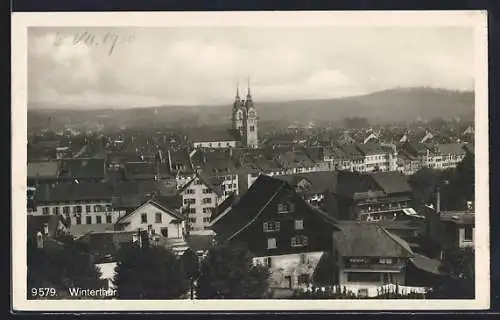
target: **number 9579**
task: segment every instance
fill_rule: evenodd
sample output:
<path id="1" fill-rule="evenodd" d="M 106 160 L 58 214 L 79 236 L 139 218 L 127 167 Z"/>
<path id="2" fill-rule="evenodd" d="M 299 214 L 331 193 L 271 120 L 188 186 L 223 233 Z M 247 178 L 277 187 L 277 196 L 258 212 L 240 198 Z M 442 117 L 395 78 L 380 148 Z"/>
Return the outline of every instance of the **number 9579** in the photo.
<path id="1" fill-rule="evenodd" d="M 54 288 L 32 288 L 31 291 L 31 295 L 34 297 L 52 297 L 56 295 L 56 289 Z"/>

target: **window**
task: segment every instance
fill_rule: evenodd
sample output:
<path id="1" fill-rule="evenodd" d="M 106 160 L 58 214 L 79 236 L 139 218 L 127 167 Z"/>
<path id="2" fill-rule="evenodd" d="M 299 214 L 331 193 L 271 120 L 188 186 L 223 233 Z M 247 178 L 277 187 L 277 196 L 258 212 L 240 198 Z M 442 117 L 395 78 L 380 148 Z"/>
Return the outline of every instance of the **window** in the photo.
<path id="1" fill-rule="evenodd" d="M 213 208 L 202 208 L 202 212 L 205 213 L 212 213 Z"/>
<path id="2" fill-rule="evenodd" d="M 394 278 L 392 273 L 383 273 L 383 283 L 385 284 L 389 283 L 393 283 L 394 282 Z"/>
<path id="3" fill-rule="evenodd" d="M 52 211 L 54 215 L 58 215 L 60 212 L 60 208 L 58 207 L 54 207 L 53 206 Z"/>
<path id="4" fill-rule="evenodd" d="M 192 198 L 187 198 L 185 199 L 184 200 L 184 204 L 194 204 L 196 203 L 196 199 Z"/>
<path id="5" fill-rule="evenodd" d="M 111 224 L 112 222 L 112 216 L 111 215 L 107 215 L 106 218 L 106 222 L 107 224 Z"/>
<path id="6" fill-rule="evenodd" d="M 81 218 L 82 217 L 78 216 L 76 218 L 76 224 L 79 224 L 77 225 L 81 224 L 82 220 L 81 222 Z"/>
<path id="7" fill-rule="evenodd" d="M 86 212 L 89 213 L 91 212 L 91 206 L 90 205 L 86 205 L 85 208 L 86 208 Z"/>
<path id="8" fill-rule="evenodd" d="M 254 132 L 255 130 L 255 126 L 251 125 L 250 128 L 249 126 L 250 132 Z"/>
<path id="9" fill-rule="evenodd" d="M 268 238 L 267 241 L 267 248 L 269 249 L 273 249 L 277 248 L 276 241 L 276 239 L 274 238 Z"/>
<path id="10" fill-rule="evenodd" d="M 303 220 L 295 220 L 295 230 L 302 230 L 304 229 L 303 224 Z"/>
<path id="11" fill-rule="evenodd" d="M 392 264 L 393 262 L 394 261 L 390 258 L 380 258 L 379 261 L 380 264 Z"/>
<path id="12" fill-rule="evenodd" d="M 161 212 L 157 212 L 155 215 L 155 223 L 162 223 L 162 214 Z"/>
<path id="13" fill-rule="evenodd" d="M 69 214 L 70 212 L 70 207 L 66 206 L 64 206 L 63 209 L 63 213 L 65 214 Z"/>
<path id="14" fill-rule="evenodd" d="M 100 216 L 96 216 L 96 224 L 101 224 L 102 222 L 102 217 Z"/>
<path id="15" fill-rule="evenodd" d="M 203 201 L 204 204 L 208 204 L 212 203 L 212 199 L 210 198 L 204 198 Z"/>
<path id="16" fill-rule="evenodd" d="M 82 206 L 78 205 L 79 206 L 75 206 L 74 209 L 76 212 L 77 213 L 82 213 Z"/>
<path id="17" fill-rule="evenodd" d="M 473 229 L 472 225 L 466 225 L 464 229 L 464 241 L 473 241 Z"/>
<path id="18" fill-rule="evenodd" d="M 207 194 L 211 192 L 210 191 L 208 188 L 204 188 L 202 191 L 203 194 Z"/>
<path id="19" fill-rule="evenodd" d="M 294 210 L 294 204 L 289 202 L 287 203 L 279 203 L 278 206 L 278 213 L 284 213 L 293 212 Z"/>
<path id="20" fill-rule="evenodd" d="M 197 221 L 196 217 L 190 217 L 189 220 L 190 223 L 196 223 L 196 219 Z"/>
<path id="21" fill-rule="evenodd" d="M 188 214 L 196 214 L 196 208 L 188 208 L 187 211 Z"/>
<path id="22" fill-rule="evenodd" d="M 160 229 L 161 234 L 165 237 L 168 237 L 168 228 L 166 227 Z"/>
<path id="23" fill-rule="evenodd" d="M 308 240 L 306 236 L 300 235 L 299 236 L 295 236 L 291 238 L 291 246 L 294 247 L 302 247 L 307 246 L 307 240 Z"/>
<path id="24" fill-rule="evenodd" d="M 49 213 L 49 207 L 44 207 L 43 206 L 42 211 L 44 215 L 48 215 Z"/>
<path id="25" fill-rule="evenodd" d="M 209 223 L 210 221 L 210 217 L 203 217 L 203 222 L 205 223 Z"/>
<path id="26" fill-rule="evenodd" d="M 264 222 L 263 225 L 263 231 L 266 232 L 270 232 L 279 231 L 280 229 L 280 222 L 278 221 L 272 221 L 268 222 Z"/>
<path id="27" fill-rule="evenodd" d="M 369 272 L 363 273 L 365 272 L 352 272 L 347 274 L 348 282 L 380 282 L 380 273 L 375 272 L 371 273 Z"/>
<path id="28" fill-rule="evenodd" d="M 87 216 L 86 219 L 86 224 L 92 224 L 92 217 L 91 216 Z"/>
<path id="29" fill-rule="evenodd" d="M 195 190 L 193 189 L 187 189 L 186 192 L 186 194 L 194 194 L 195 192 Z"/>
<path id="30" fill-rule="evenodd" d="M 142 213 L 141 216 L 141 222 L 142 224 L 147 223 L 147 215 L 146 213 Z"/>
<path id="31" fill-rule="evenodd" d="M 102 206 L 100 205 L 94 205 L 94 212 L 102 212 Z"/>
<path id="32" fill-rule="evenodd" d="M 309 275 L 307 274 L 300 274 L 298 277 L 298 284 L 300 285 L 304 284 L 308 284 L 309 282 Z"/>

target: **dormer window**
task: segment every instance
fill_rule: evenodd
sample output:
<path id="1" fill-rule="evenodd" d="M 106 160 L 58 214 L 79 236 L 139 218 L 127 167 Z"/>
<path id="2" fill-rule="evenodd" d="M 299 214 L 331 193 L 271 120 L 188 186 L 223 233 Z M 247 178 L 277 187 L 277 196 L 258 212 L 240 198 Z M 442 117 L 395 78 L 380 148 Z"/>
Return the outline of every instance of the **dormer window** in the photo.
<path id="1" fill-rule="evenodd" d="M 278 214 L 293 212 L 294 212 L 294 204 L 290 202 L 282 202 L 284 203 L 279 203 L 278 206 L 277 210 Z"/>

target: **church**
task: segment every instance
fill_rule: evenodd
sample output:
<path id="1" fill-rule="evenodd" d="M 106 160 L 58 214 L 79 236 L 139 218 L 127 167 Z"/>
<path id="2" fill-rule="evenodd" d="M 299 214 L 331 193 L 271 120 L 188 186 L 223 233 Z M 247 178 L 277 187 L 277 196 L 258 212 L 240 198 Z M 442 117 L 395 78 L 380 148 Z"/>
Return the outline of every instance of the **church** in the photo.
<path id="1" fill-rule="evenodd" d="M 214 131 L 209 133 L 198 130 L 190 135 L 190 139 L 194 148 L 230 148 L 235 147 L 258 148 L 259 144 L 258 137 L 258 117 L 256 108 L 252 96 L 249 81 L 248 84 L 246 97 L 242 99 L 239 93 L 239 87 L 237 84 L 236 95 L 232 107 L 231 121 L 232 127 L 224 130 Z"/>

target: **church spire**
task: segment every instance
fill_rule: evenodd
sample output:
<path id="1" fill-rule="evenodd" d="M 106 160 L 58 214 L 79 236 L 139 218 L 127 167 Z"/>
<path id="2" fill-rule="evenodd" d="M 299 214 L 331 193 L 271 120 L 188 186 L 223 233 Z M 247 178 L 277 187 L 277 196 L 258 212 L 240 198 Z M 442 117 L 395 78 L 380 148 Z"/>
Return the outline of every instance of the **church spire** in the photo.
<path id="1" fill-rule="evenodd" d="M 237 81 L 236 85 L 237 83 L 236 94 L 236 99 L 239 100 L 240 99 L 239 94 L 239 81 Z"/>
<path id="2" fill-rule="evenodd" d="M 250 77 L 248 77 L 247 80 L 247 97 L 250 101 L 251 100 L 251 96 L 250 81 Z"/>

